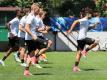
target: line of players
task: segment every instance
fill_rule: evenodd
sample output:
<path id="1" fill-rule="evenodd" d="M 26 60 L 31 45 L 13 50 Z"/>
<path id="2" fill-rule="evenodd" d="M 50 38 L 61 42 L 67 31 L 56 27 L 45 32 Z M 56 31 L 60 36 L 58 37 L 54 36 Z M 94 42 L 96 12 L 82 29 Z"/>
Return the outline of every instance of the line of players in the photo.
<path id="1" fill-rule="evenodd" d="M 49 28 L 44 26 L 43 21 L 43 19 L 45 15 L 45 13 L 42 8 L 40 8 L 39 4 L 35 3 L 31 5 L 31 12 L 27 11 L 25 16 L 19 21 L 20 14 L 21 14 L 19 9 L 17 12 L 17 13 L 16 17 L 7 24 L 7 25 L 9 32 L 8 36 L 9 38 L 10 48 L 0 62 L 3 66 L 5 65 L 4 62 L 6 58 L 10 55 L 10 53 L 14 51 L 15 47 L 15 42 L 16 44 L 18 40 L 19 42 L 19 46 L 20 46 L 19 50 L 21 62 L 22 64 L 20 65 L 25 65 L 25 68 L 24 75 L 29 76 L 27 75 L 31 75 L 31 73 L 29 71 L 30 64 L 36 65 L 38 63 L 38 59 L 42 53 L 43 54 L 46 50 L 48 50 L 52 44 L 52 41 L 47 39 L 43 37 L 43 33 L 47 33 L 49 30 Z M 86 56 L 88 51 L 90 50 L 98 44 L 98 41 L 91 38 L 87 38 L 87 32 L 89 28 L 95 28 L 99 23 L 100 22 L 95 22 L 94 24 L 90 26 L 89 24 L 89 20 L 92 16 L 92 13 L 90 12 L 85 11 L 82 15 L 82 18 L 75 21 L 74 22 L 71 26 L 70 29 L 66 32 L 69 34 L 77 24 L 80 24 L 79 36 L 78 37 L 77 43 L 78 43 L 76 59 L 73 69 L 73 71 L 81 71 L 78 67 L 82 55 L 85 56 Z M 25 41 L 26 43 L 28 52 L 27 53 L 27 58 L 24 59 L 24 55 L 26 50 L 25 47 Z M 85 45 L 87 44 L 90 46 L 85 49 Z M 24 61 L 26 61 L 26 64 L 24 64 Z"/>
<path id="2" fill-rule="evenodd" d="M 0 61 L 0 64 L 3 66 L 5 66 L 5 63 L 4 62 L 10 54 L 14 51 L 15 51 L 17 42 L 19 47 L 18 50 L 19 57 L 20 59 L 18 60 L 16 54 L 15 55 L 16 57 L 15 57 L 17 61 L 21 62 L 21 66 L 25 66 L 24 75 L 27 76 L 31 75 L 30 70 L 29 72 L 29 68 L 31 64 L 39 68 L 43 68 L 38 64 L 38 60 L 41 58 L 45 58 L 46 56 L 44 55 L 47 50 L 49 49 L 52 44 L 52 41 L 44 37 L 44 34 L 49 33 L 47 32 L 51 29 L 48 26 L 44 25 L 43 20 L 45 17 L 46 12 L 42 9 L 38 3 L 33 3 L 30 10 L 23 10 L 23 13 L 21 10 L 17 10 L 16 13 L 16 17 L 13 19 L 8 23 L 7 24 L 8 32 L 8 36 L 10 48 L 9 49 L 4 56 Z M 26 14 L 21 18 L 19 17 L 21 17 L 24 12 Z M 25 45 L 25 41 L 26 43 L 27 49 L 26 48 Z M 27 54 L 24 53 L 26 53 L 26 49 L 27 51 Z"/>

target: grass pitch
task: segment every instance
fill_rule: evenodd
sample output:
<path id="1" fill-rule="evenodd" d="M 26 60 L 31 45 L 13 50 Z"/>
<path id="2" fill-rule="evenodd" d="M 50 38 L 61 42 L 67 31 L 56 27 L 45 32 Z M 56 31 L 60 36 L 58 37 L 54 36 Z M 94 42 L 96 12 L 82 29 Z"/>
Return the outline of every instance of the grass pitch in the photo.
<path id="1" fill-rule="evenodd" d="M 43 69 L 39 69 L 33 66 L 30 67 L 30 70 L 33 75 L 34 76 L 27 77 L 23 76 L 24 67 L 22 67 L 18 64 L 20 63 L 15 62 L 14 59 L 13 54 L 8 58 L 7 59 L 5 62 L 6 66 L 4 67 L 0 65 L 0 80 L 107 80 L 107 52 L 89 52 L 89 56 L 88 54 L 87 58 L 83 58 L 82 57 L 81 62 L 79 67 L 83 70 L 80 72 L 74 72 L 72 71 L 72 67 L 74 63 L 75 59 L 75 52 L 47 52 L 48 62 L 49 63 L 45 64 L 41 63 L 40 65 L 44 67 Z M 2 57 L 4 54 L 3 55 L 1 51 L 0 56 L 1 59 Z"/>

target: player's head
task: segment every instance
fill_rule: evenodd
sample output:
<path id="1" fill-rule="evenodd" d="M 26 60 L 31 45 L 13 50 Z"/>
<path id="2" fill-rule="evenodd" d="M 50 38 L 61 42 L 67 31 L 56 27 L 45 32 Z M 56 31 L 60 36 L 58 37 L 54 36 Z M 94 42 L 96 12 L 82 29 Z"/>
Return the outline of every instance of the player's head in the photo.
<path id="1" fill-rule="evenodd" d="M 45 17 L 46 12 L 42 10 L 39 11 L 39 15 L 43 20 Z"/>
<path id="2" fill-rule="evenodd" d="M 85 11 L 84 16 L 85 18 L 86 16 L 89 20 L 91 18 L 93 13 L 91 12 L 93 11 Z"/>
<path id="3" fill-rule="evenodd" d="M 92 16 L 92 9 L 87 8 L 83 8 L 80 13 L 80 16 L 81 18 L 86 17 L 91 18 Z"/>
<path id="4" fill-rule="evenodd" d="M 21 9 L 17 9 L 16 11 L 16 15 L 17 17 L 21 17 L 22 13 L 22 10 Z"/>
<path id="5" fill-rule="evenodd" d="M 23 16 L 26 15 L 28 15 L 30 13 L 30 9 L 28 8 L 24 8 L 23 11 Z"/>
<path id="6" fill-rule="evenodd" d="M 38 14 L 39 12 L 40 5 L 37 3 L 33 3 L 31 6 L 31 11 L 35 12 L 34 13 L 34 14 Z"/>
<path id="7" fill-rule="evenodd" d="M 100 16 L 100 15 L 99 11 L 94 11 L 93 16 L 95 17 Z"/>

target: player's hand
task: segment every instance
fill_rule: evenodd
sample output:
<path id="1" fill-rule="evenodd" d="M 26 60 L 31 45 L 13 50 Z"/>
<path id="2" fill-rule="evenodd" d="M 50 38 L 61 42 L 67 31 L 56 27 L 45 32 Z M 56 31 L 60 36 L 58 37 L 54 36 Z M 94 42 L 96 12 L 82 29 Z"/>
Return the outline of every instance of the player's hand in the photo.
<path id="1" fill-rule="evenodd" d="M 11 39 L 12 38 L 14 37 L 14 34 L 10 32 L 9 34 Z"/>
<path id="2" fill-rule="evenodd" d="M 37 39 L 37 36 L 33 35 L 32 34 L 32 39 L 35 40 Z"/>

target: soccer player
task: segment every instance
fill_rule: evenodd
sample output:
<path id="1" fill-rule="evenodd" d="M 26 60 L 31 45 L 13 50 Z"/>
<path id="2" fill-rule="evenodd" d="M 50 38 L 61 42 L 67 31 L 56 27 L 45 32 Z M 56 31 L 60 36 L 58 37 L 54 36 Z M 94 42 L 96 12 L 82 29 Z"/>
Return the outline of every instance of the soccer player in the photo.
<path id="1" fill-rule="evenodd" d="M 10 48 L 9 49 L 4 56 L 0 61 L 0 64 L 3 66 L 5 66 L 4 62 L 9 55 L 15 50 L 16 46 L 18 43 L 18 29 L 19 23 L 19 19 L 21 16 L 21 10 L 16 10 L 16 17 L 10 21 L 7 25 L 8 31 L 9 31 L 8 34 L 9 44 Z"/>
<path id="2" fill-rule="evenodd" d="M 39 9 L 39 4 L 37 3 L 33 3 L 31 6 L 31 11 L 27 17 L 26 19 L 25 32 L 26 30 L 25 39 L 27 44 L 28 50 L 28 57 L 26 63 L 27 64 L 25 68 L 24 75 L 27 76 L 31 75 L 30 70 L 29 72 L 30 63 L 31 65 L 31 60 L 34 55 L 39 52 L 38 47 L 39 46 L 37 42 L 40 41 L 37 37 L 36 31 L 34 30 L 36 30 L 37 22 L 36 16 L 38 15 Z"/>
<path id="3" fill-rule="evenodd" d="M 98 43 L 98 41 L 91 38 L 89 38 L 87 37 L 87 33 L 89 26 L 93 28 L 95 28 L 97 24 L 97 23 L 92 26 L 90 26 L 89 21 L 89 20 L 92 16 L 92 13 L 89 11 L 85 11 L 83 17 L 84 15 L 84 17 L 75 21 L 74 22 L 70 28 L 67 32 L 68 33 L 70 33 L 74 28 L 77 24 L 80 24 L 80 28 L 77 42 L 78 43 L 77 50 L 76 59 L 73 69 L 73 71 L 81 71 L 79 67 L 78 66 L 80 62 L 81 57 L 82 55 L 85 56 L 87 52 L 97 45 Z M 89 45 L 86 49 L 84 48 L 86 44 Z M 86 51 L 84 53 L 81 51 Z"/>
<path id="4" fill-rule="evenodd" d="M 26 54 L 24 53 L 26 53 L 25 44 L 25 27 L 26 19 L 30 11 L 27 9 L 25 9 L 24 12 L 25 16 L 22 17 L 19 23 L 19 30 L 18 34 L 19 40 L 19 48 L 20 56 L 19 54 L 21 62 L 21 66 L 26 66 L 24 58 Z"/>
<path id="5" fill-rule="evenodd" d="M 98 23 L 97 27 L 95 29 L 89 30 L 92 31 L 96 31 L 94 32 L 98 31 L 102 31 L 103 29 L 102 24 L 100 18 L 100 13 L 98 11 L 94 11 L 93 14 L 93 18 L 90 20 L 91 24 Z"/>
<path id="6" fill-rule="evenodd" d="M 40 10 L 39 15 L 38 15 L 40 19 L 40 25 L 38 29 L 38 31 L 40 35 L 37 36 L 45 40 L 46 42 L 47 40 L 47 46 L 44 48 L 42 50 L 40 54 L 41 54 L 39 58 L 39 59 L 43 61 L 47 61 L 46 58 L 45 52 L 51 47 L 52 43 L 52 41 L 44 37 L 45 36 L 43 35 L 48 33 L 50 28 L 47 26 L 43 24 L 43 20 L 45 17 L 46 12 L 42 10 Z M 42 30 L 40 30 L 41 28 L 42 26 Z"/>

